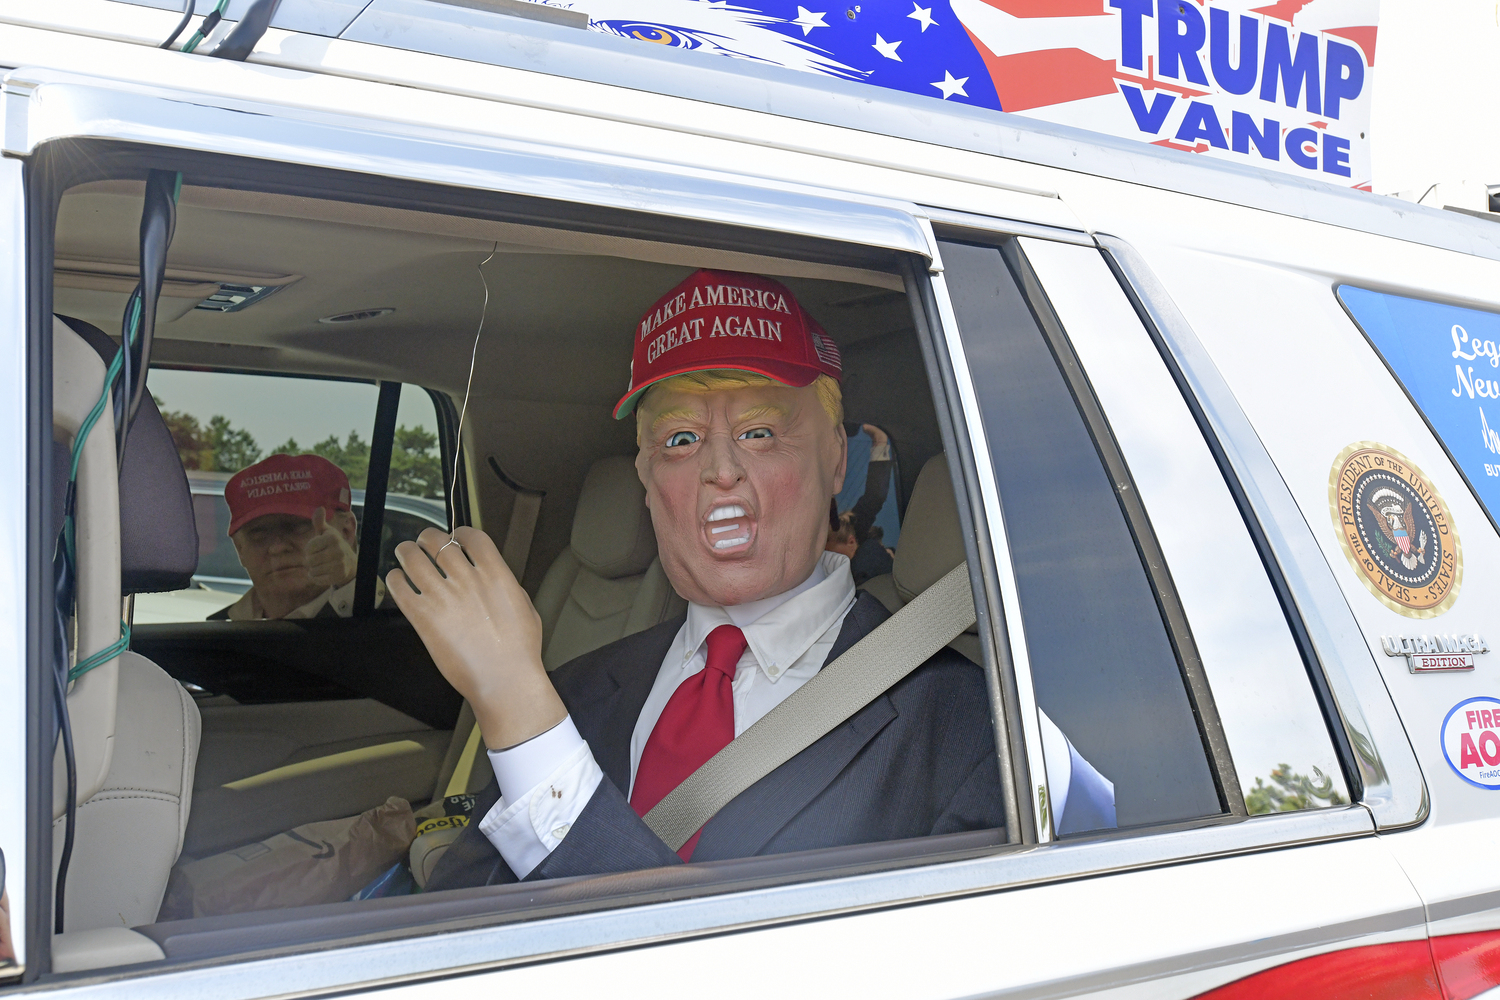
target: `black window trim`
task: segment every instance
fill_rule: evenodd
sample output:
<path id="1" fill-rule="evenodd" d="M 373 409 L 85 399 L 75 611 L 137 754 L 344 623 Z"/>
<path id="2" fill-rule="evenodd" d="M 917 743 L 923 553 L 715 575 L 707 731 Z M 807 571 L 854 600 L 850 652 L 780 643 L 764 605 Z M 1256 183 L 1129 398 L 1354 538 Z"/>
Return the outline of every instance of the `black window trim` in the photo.
<path id="1" fill-rule="evenodd" d="M 1182 603 L 1139 491 L 1101 405 L 1045 290 L 1015 238 L 1010 238 L 998 247 L 1030 308 L 1086 424 L 1128 524 L 1172 644 L 1214 778 L 1221 809 L 1233 816 L 1248 815 L 1231 753 L 1208 679 Z"/>

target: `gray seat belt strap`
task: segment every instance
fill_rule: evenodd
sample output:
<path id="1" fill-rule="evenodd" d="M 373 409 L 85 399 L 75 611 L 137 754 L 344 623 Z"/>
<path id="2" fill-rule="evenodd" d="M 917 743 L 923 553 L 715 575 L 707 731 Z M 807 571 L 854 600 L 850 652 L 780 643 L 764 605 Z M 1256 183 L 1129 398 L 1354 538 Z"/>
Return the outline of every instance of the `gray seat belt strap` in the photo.
<path id="1" fill-rule="evenodd" d="M 859 711 L 926 661 L 976 621 L 967 564 L 961 563 L 827 666 L 799 690 L 732 741 L 645 814 L 645 823 L 675 851 L 730 801 Z"/>
<path id="2" fill-rule="evenodd" d="M 502 557 L 519 582 L 523 579 L 531 548 L 542 499 L 545 494 L 539 491 L 522 490 L 516 493 L 506 535 L 502 547 Z"/>

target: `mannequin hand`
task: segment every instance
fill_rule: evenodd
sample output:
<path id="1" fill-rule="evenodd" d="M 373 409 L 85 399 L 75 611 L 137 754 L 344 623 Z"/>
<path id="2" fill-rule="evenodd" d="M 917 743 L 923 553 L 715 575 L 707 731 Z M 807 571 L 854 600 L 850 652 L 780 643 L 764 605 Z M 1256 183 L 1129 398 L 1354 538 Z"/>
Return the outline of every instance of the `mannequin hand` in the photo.
<path id="1" fill-rule="evenodd" d="M 567 713 L 541 662 L 542 621 L 487 533 L 462 526 L 453 534 L 458 544 L 448 544 L 450 536 L 435 528 L 424 529 L 416 542 L 404 542 L 394 550 L 401 567 L 386 576 L 388 592 L 417 631 L 444 677 L 471 703 L 487 747 L 496 750 L 508 748 L 548 730 L 563 720 Z"/>
<path id="2" fill-rule="evenodd" d="M 313 583 L 326 588 L 342 586 L 354 578 L 357 565 L 357 554 L 338 529 L 328 525 L 325 509 L 320 507 L 314 512 L 313 523 L 314 536 L 307 544 L 305 551 L 309 575 Z"/>
<path id="3" fill-rule="evenodd" d="M 862 424 L 861 428 L 872 440 L 871 461 L 886 461 L 890 459 L 889 442 L 889 436 L 878 426 L 871 424 Z"/>

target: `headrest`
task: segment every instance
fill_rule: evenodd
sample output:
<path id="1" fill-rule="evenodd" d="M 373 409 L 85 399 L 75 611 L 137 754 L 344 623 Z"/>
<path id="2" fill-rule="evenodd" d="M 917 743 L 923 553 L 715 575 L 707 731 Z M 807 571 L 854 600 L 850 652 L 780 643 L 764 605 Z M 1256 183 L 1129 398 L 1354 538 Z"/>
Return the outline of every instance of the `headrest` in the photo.
<path id="1" fill-rule="evenodd" d="M 941 453 L 928 460 L 919 474 L 907 506 L 893 563 L 892 576 L 895 587 L 903 603 L 909 602 L 966 559 L 957 507 L 945 454 Z"/>
<path id="2" fill-rule="evenodd" d="M 121 585 L 123 594 L 160 592 L 188 588 L 197 566 L 199 545 L 188 482 L 172 436 L 148 391 L 143 398 L 128 437 L 119 483 L 121 530 Z M 57 317 L 97 351 L 108 365 L 119 348 L 103 331 L 79 319 Z"/>
<path id="3" fill-rule="evenodd" d="M 608 580 L 644 573 L 656 555 L 657 547 L 644 490 L 632 458 L 625 456 L 615 456 L 598 460 L 590 467 L 582 486 L 572 528 L 571 547 L 575 555 L 586 568 Z"/>

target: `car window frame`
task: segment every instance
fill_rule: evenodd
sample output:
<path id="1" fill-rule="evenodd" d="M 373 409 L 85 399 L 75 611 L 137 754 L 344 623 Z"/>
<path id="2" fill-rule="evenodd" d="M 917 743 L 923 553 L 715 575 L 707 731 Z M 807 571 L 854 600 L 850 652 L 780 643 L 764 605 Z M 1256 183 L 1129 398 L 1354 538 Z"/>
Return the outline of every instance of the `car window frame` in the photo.
<path id="1" fill-rule="evenodd" d="M 104 140 L 88 144 L 100 150 L 100 156 L 74 157 L 70 162 L 39 173 L 42 181 L 28 188 L 28 197 L 48 239 L 33 241 L 29 251 L 35 265 L 33 273 L 51 276 L 51 226 L 64 190 L 81 182 L 128 173 L 131 164 L 172 162 L 183 166 L 196 177 L 213 171 L 202 166 L 207 158 L 222 172 L 223 157 L 186 151 L 126 146 Z M 980 831 L 978 837 L 962 834 L 923 838 L 921 844 L 867 845 L 818 851 L 827 862 L 798 876 L 773 877 L 770 886 L 811 879 L 810 885 L 839 886 L 844 880 L 835 876 L 855 876 L 877 872 L 922 871 L 945 861 L 962 861 L 993 854 L 997 846 L 991 831 Z M 830 238 L 784 249 L 776 256 L 839 263 L 860 259 L 891 272 L 904 259 L 878 244 L 871 246 Z M 709 886 L 700 903 L 710 911 L 719 911 L 712 925 L 723 926 L 727 920 L 738 923 L 738 915 L 730 899 L 738 886 L 714 885 Z M 708 235 L 688 242 L 680 235 L 681 222 L 666 221 L 664 237 L 673 241 L 712 247 L 724 245 L 723 227 L 705 223 Z M 628 922 L 634 911 L 612 891 L 599 911 L 588 915 L 611 922 L 624 918 Z M 395 933 L 414 940 L 447 929 L 444 924 L 424 924 L 417 926 L 404 925 Z M 43 281 L 33 304 L 33 325 L 50 307 L 50 285 Z M 239 953 L 218 957 L 209 964 L 229 968 L 244 961 Z M 743 859 L 751 867 L 758 865 L 785 866 L 789 861 L 771 859 Z M 278 164 L 270 169 L 275 175 L 296 170 L 296 164 Z M 655 902 L 662 899 L 660 891 L 649 891 L 638 901 Z M 764 234 L 746 229 L 742 235 L 747 242 L 764 238 Z M 328 948 L 327 942 L 290 950 L 314 952 Z M 922 893 L 912 887 L 902 892 L 902 899 L 914 898 Z M 117 974 L 127 977 L 146 973 L 124 967 Z M 976 542 L 971 532 L 968 541 L 972 567 Z M 944 424 L 942 401 L 934 400 L 940 424 Z M 943 438 L 951 447 L 955 437 L 950 427 Z M 804 903 L 793 908 L 801 916 L 810 912 Z M 620 924 L 619 941 L 629 938 L 624 924 Z M 566 223 L 543 217 L 548 224 L 558 226 Z M 505 922 L 503 913 L 494 923 L 499 929 Z M 44 157 L 53 147 L 43 147 L 39 152 Z M 763 876 L 750 882 L 766 884 Z M 643 872 L 644 879 L 657 877 Z M 827 907 L 826 896 L 819 909 Z M 911 229 L 919 231 L 913 219 Z"/>
<path id="2" fill-rule="evenodd" d="M 934 233 L 940 241 L 997 250 L 998 281 L 1012 281 L 1058 370 L 1097 455 L 1140 558 L 1140 569 L 1150 588 L 1195 721 L 1221 815 L 1246 817 L 1244 798 L 1204 665 L 1166 558 L 1129 467 L 1103 407 L 1061 321 L 1015 235 L 997 235 L 984 240 L 972 230 L 937 226 Z M 1051 792 L 1045 767 L 1035 768 L 1033 806 L 1042 843 L 1056 838 Z M 1024 618 L 1014 618 L 1008 623 L 1019 650 L 1027 645 Z M 1029 722 L 1038 711 L 1034 707 L 1023 716 Z"/>
<path id="3" fill-rule="evenodd" d="M 959 503 L 991 694 L 1001 732 L 1014 736 L 996 743 L 1016 820 L 1007 824 L 1008 845 L 973 847 L 911 862 L 876 861 L 838 873 L 811 874 L 806 881 L 773 881 L 774 893 L 752 884 L 696 896 L 685 887 L 660 889 L 639 903 L 659 922 L 655 941 L 955 896 L 1283 844 L 1372 833 L 1368 812 L 1356 809 L 1191 824 L 1148 832 L 1123 831 L 1032 850 L 1040 842 L 1034 810 L 1017 808 L 1013 785 L 1030 783 L 1027 759 L 1041 760 L 1035 722 L 1002 724 L 1018 715 L 1016 667 L 1006 625 L 1009 611 L 1002 571 L 1009 557 L 990 510 L 996 492 L 970 385 L 964 386 L 961 348 L 943 284 L 930 218 L 912 206 L 908 218 L 925 239 L 925 253 L 873 245 L 903 272 Z M 210 980 L 239 995 L 285 991 L 289 975 L 300 976 L 296 989 L 335 989 L 444 974 L 456 967 L 496 966 L 638 941 L 642 908 L 612 904 L 605 908 L 564 913 L 522 924 L 468 917 L 314 944 L 253 961 L 237 954 L 161 971 L 126 969 L 80 976 L 94 981 L 150 975 L 157 995 L 200 995 Z M 43 374 L 51 359 L 39 331 L 50 314 L 51 228 L 66 173 L 54 162 L 28 187 L 30 284 L 29 337 Z M 735 234 L 720 218 L 693 220 L 641 211 L 631 218 L 652 223 L 664 238 L 714 247 Z M 779 256 L 827 260 L 862 244 L 848 231 L 810 239 L 799 227 L 788 227 Z M 195 144 L 173 135 L 184 147 L 124 147 L 99 139 L 112 155 L 91 162 L 98 169 L 118 170 L 131 162 L 192 159 L 208 140 Z M 33 572 L 32 603 L 45 620 L 50 608 L 40 572 Z M 1012 228 L 1079 241 L 1088 235 L 1018 223 Z M 404 182 L 430 180 L 422 171 L 405 171 L 392 159 L 383 169 Z M 27 632 L 32 670 L 42 665 L 40 633 Z M 447 930 L 447 947 L 437 956 L 423 938 Z M 727 184 L 721 193 L 746 212 L 745 191 Z M 44 938 L 27 973 L 33 977 L 47 966 Z M 50 792 L 50 772 L 40 771 L 33 802 Z M 759 199 L 799 211 L 768 188 Z M 768 224 L 750 246 L 764 249 Z M 270 169 L 291 172 L 300 161 L 293 160 Z M 366 178 L 354 198 L 378 184 Z M 200 100 L 193 112 L 205 112 L 212 101 Z M 568 205 L 589 205 L 574 193 Z"/>
<path id="4" fill-rule="evenodd" d="M 1087 233 L 924 206 L 927 222 L 958 239 L 984 243 L 1005 236 L 1028 237 L 1092 247 L 1102 254 L 1184 398 L 1246 524 L 1305 662 L 1350 791 L 1353 809 L 1366 809 L 1376 830 L 1397 830 L 1421 824 L 1428 815 L 1430 801 L 1426 783 L 1393 701 L 1333 573 L 1271 457 L 1200 341 L 1142 257 L 1127 240 L 1104 233 Z M 1033 697 L 1021 721 L 1025 725 L 1036 717 Z M 973 422 L 979 411 L 970 386 L 964 404 L 973 406 Z M 950 345 L 958 336 L 950 305 L 947 320 L 951 324 Z M 1008 596 L 1014 592 L 1014 581 L 1001 578 Z M 1019 616 L 1019 601 L 1006 607 Z M 1024 663 L 1024 647 L 1013 654 Z"/>
<path id="5" fill-rule="evenodd" d="M 1378 831 L 1399 830 L 1422 824 L 1430 813 L 1430 794 L 1410 741 L 1359 624 L 1290 489 L 1208 352 L 1144 258 L 1127 240 L 1100 232 L 1094 238 L 1179 388 L 1240 510 L 1301 650 L 1345 772 L 1353 802 L 1367 809 Z"/>

